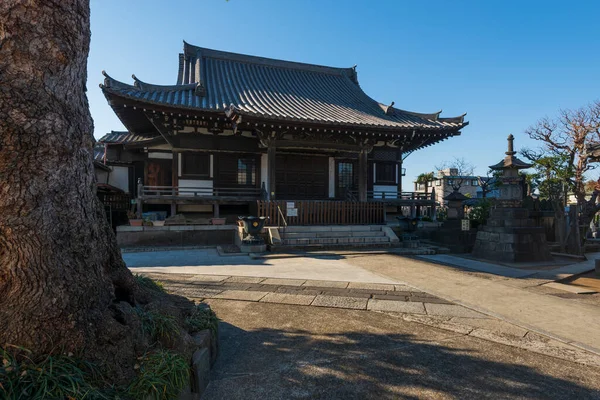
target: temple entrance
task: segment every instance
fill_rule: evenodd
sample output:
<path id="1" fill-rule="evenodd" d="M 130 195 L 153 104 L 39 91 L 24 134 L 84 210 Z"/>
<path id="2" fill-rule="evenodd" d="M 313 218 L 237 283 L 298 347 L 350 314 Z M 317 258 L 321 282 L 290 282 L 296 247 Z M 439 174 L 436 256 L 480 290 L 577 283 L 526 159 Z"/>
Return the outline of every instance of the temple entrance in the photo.
<path id="1" fill-rule="evenodd" d="M 276 193 L 277 199 L 288 199 L 292 200 L 313 199 L 323 199 L 328 197 L 328 157 L 286 154 L 278 154 L 276 160 Z"/>
<path id="2" fill-rule="evenodd" d="M 172 186 L 172 160 L 150 160 L 146 162 L 145 169 L 145 182 L 144 182 L 146 186 Z"/>

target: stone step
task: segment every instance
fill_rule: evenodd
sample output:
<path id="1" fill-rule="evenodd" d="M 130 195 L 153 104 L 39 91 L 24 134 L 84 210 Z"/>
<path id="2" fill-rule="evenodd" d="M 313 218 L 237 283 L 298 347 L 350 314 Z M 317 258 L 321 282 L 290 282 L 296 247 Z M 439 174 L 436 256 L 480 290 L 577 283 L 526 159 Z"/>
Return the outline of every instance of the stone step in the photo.
<path id="1" fill-rule="evenodd" d="M 283 239 L 282 244 L 291 246 L 294 245 L 300 246 L 309 245 L 335 245 L 342 244 L 346 245 L 357 244 L 373 244 L 390 243 L 390 238 L 383 236 L 378 237 L 362 237 L 316 238 L 305 238 L 287 239 Z"/>
<path id="2" fill-rule="evenodd" d="M 284 229 L 280 230 L 280 235 L 282 239 L 314 238 L 327 238 L 350 237 L 382 237 L 386 236 L 384 231 L 361 231 L 319 232 L 290 232 Z"/>
<path id="3" fill-rule="evenodd" d="M 355 232 L 382 231 L 382 225 L 329 225 L 325 226 L 310 225 L 306 226 L 290 226 L 280 229 L 290 233 L 311 232 Z"/>

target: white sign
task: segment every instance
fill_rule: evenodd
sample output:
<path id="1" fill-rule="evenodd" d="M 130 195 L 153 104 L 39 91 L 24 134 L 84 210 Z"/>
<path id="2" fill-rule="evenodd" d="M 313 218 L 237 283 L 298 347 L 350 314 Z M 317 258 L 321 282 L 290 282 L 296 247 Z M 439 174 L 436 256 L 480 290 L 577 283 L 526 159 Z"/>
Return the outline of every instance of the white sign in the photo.
<path id="1" fill-rule="evenodd" d="M 468 219 L 462 219 L 461 222 L 461 230 L 464 231 L 469 231 L 470 229 L 470 220 Z"/>
<path id="2" fill-rule="evenodd" d="M 297 217 L 298 215 L 298 209 L 296 208 L 287 208 L 287 216 L 290 217 Z"/>
<path id="3" fill-rule="evenodd" d="M 295 207 L 295 203 L 293 202 L 286 202 L 286 208 L 289 209 L 294 209 Z"/>

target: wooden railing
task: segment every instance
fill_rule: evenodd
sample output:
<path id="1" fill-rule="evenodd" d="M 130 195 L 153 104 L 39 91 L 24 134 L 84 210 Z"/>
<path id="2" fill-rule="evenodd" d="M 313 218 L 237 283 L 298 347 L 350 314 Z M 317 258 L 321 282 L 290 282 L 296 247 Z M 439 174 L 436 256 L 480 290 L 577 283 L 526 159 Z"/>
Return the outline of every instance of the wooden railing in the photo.
<path id="1" fill-rule="evenodd" d="M 283 224 L 282 217 L 278 211 L 278 205 L 284 215 L 288 225 L 344 225 L 367 224 L 385 224 L 385 205 L 381 202 L 359 202 L 337 201 L 300 200 L 298 201 L 279 201 L 257 200 L 258 216 L 269 216 L 268 225 L 280 226 Z M 287 206 L 293 203 L 295 211 L 290 211 Z"/>
<path id="2" fill-rule="evenodd" d="M 131 196 L 126 193 L 108 193 L 98 192 L 97 195 L 100 200 L 105 206 L 109 207 L 113 211 L 126 211 L 130 209 L 131 203 Z"/>
<path id="3" fill-rule="evenodd" d="M 403 192 L 399 193 L 396 191 L 367 191 L 367 201 L 386 201 L 409 200 L 433 200 L 431 192 L 426 194 L 422 192 Z M 353 190 L 353 195 L 358 198 L 358 192 Z"/>
<path id="4" fill-rule="evenodd" d="M 261 189 L 259 188 L 238 187 L 234 188 L 206 187 L 185 187 L 163 186 L 143 186 L 140 194 L 142 197 L 155 196 L 198 196 L 221 197 L 233 197 L 255 199 L 260 198 L 261 194 Z"/>

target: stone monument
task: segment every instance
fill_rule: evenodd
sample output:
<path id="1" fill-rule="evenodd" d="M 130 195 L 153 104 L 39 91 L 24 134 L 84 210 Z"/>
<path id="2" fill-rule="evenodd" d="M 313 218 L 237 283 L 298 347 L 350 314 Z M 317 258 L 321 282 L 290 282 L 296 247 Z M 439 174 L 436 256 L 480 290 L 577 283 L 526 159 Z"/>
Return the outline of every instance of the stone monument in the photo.
<path id="1" fill-rule="evenodd" d="M 515 155 L 513 144 L 514 139 L 513 135 L 508 135 L 508 150 L 504 159 L 497 164 L 490 166 L 492 170 L 501 171 L 502 175 L 498 178 L 500 195 L 497 200 L 496 207 L 490 211 L 490 215 L 485 225 L 478 231 L 472 254 L 476 257 L 495 261 L 510 262 L 523 262 L 546 261 L 552 259 L 546 240 L 545 232 L 543 227 L 537 227 L 534 220 L 529 217 L 529 210 L 522 207 L 523 193 L 522 177 L 518 174 L 520 169 L 530 168 L 532 165 L 519 160 Z"/>

